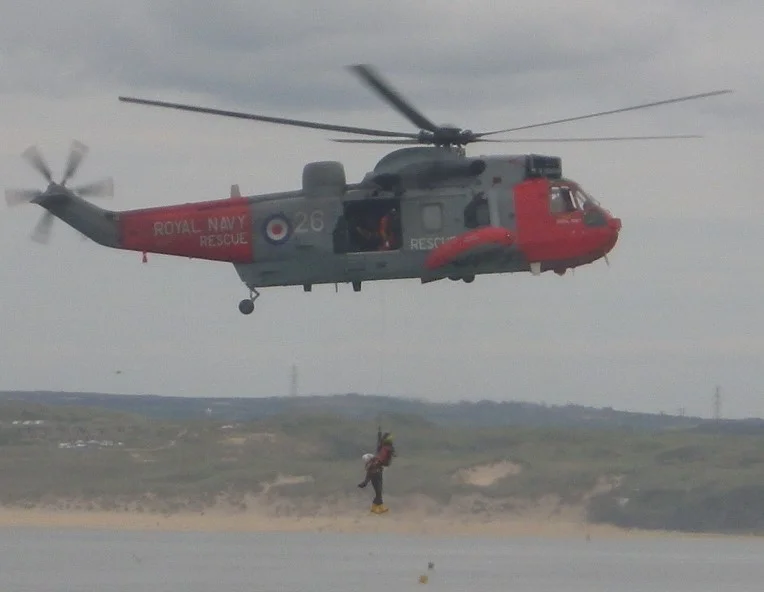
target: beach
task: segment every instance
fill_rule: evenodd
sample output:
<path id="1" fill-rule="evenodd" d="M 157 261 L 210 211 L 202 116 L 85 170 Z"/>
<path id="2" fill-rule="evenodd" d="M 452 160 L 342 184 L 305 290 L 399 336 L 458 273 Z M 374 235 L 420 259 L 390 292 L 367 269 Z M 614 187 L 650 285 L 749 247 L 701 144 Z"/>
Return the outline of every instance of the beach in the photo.
<path id="1" fill-rule="evenodd" d="M 56 529 L 62 528 L 137 531 L 188 532 L 291 532 L 295 533 L 324 532 L 351 534 L 385 533 L 402 535 L 448 537 L 453 536 L 477 536 L 567 538 L 585 540 L 612 538 L 671 536 L 695 537 L 720 536 L 618 528 L 614 526 L 588 523 L 571 515 L 542 518 L 537 513 L 490 518 L 448 513 L 437 516 L 430 516 L 414 511 L 396 511 L 394 506 L 384 515 L 371 515 L 364 504 L 358 504 L 357 508 L 338 514 L 290 516 L 276 516 L 269 512 L 258 510 L 233 511 L 215 508 L 201 512 L 181 511 L 171 514 L 128 511 L 78 510 L 62 510 L 51 508 L 0 508 L 0 528 L 29 527 Z"/>

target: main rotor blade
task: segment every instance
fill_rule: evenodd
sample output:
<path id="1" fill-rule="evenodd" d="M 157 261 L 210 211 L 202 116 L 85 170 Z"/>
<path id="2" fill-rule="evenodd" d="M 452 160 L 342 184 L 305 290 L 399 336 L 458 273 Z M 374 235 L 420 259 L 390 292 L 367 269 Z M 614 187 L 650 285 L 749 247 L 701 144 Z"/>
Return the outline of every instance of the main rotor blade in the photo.
<path id="1" fill-rule="evenodd" d="M 75 139 L 72 143 L 65 170 L 62 178 L 61 185 L 64 185 L 68 180 L 74 176 L 84 157 L 88 152 L 89 149 L 82 143 L 76 140 Z"/>
<path id="2" fill-rule="evenodd" d="M 349 69 L 357 74 L 364 82 L 378 93 L 415 125 L 422 129 L 430 131 L 435 131 L 438 127 L 415 108 L 398 92 L 373 69 L 372 66 L 365 64 L 349 65 Z"/>
<path id="3" fill-rule="evenodd" d="M 45 211 L 40 218 L 32 233 L 31 238 L 36 242 L 43 244 L 48 244 L 52 225 L 55 219 L 55 217 L 49 211 Z"/>
<path id="4" fill-rule="evenodd" d="M 28 189 L 10 189 L 5 191 L 5 198 L 9 207 L 12 207 L 27 203 L 40 196 L 44 193 L 40 191 Z"/>
<path id="5" fill-rule="evenodd" d="M 95 197 L 110 198 L 114 196 L 114 186 L 112 178 L 103 179 L 103 180 L 72 188 L 72 191 L 76 194 L 82 197 Z"/>
<path id="6" fill-rule="evenodd" d="M 553 138 L 536 138 L 504 139 L 480 138 L 476 139 L 471 142 L 509 143 L 580 142 L 624 141 L 676 139 L 701 138 L 704 136 L 698 135 L 667 135 L 663 136 L 643 136 L 585 137 L 573 138 L 569 137 Z M 386 144 L 409 145 L 424 144 L 414 139 L 390 140 L 360 139 L 331 139 L 335 142 L 358 144 Z"/>
<path id="7" fill-rule="evenodd" d="M 417 138 L 417 133 L 402 133 L 380 130 L 321 123 L 308 121 L 265 116 L 239 112 L 222 110 L 168 102 L 119 96 L 119 100 L 125 102 L 190 111 L 265 122 L 277 124 L 339 132 L 386 137 L 404 137 Z"/>
<path id="8" fill-rule="evenodd" d="M 403 139 L 397 140 L 393 139 L 389 140 L 359 139 L 332 139 L 333 142 L 362 144 L 379 144 L 412 145 L 420 144 L 422 143 L 415 139 Z"/>
<path id="9" fill-rule="evenodd" d="M 52 174 L 45 160 L 36 146 L 31 146 L 22 153 L 22 157 L 26 159 L 32 166 L 36 170 L 42 174 L 49 183 L 53 183 Z"/>
<path id="10" fill-rule="evenodd" d="M 533 128 L 580 120 L 618 113 L 685 101 L 709 97 L 724 94 L 731 93 L 731 90 L 718 90 L 709 92 L 675 98 L 621 108 L 584 115 L 539 123 L 506 129 L 487 132 L 483 132 L 475 134 L 476 138 L 500 133 L 505 133 Z"/>
<path id="11" fill-rule="evenodd" d="M 474 142 L 511 143 L 557 142 L 589 142 L 612 141 L 627 141 L 650 140 L 679 139 L 701 138 L 704 136 L 698 135 L 668 135 L 664 136 L 639 136 L 607 137 L 588 137 L 572 138 L 568 137 L 558 138 L 533 138 L 511 139 L 486 139 L 478 138 Z"/>

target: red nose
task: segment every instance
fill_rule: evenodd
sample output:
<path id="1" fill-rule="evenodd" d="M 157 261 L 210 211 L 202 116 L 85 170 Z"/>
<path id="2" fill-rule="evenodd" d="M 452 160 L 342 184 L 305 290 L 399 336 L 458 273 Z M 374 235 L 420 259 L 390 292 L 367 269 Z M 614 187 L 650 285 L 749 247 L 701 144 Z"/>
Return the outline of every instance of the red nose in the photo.
<path id="1" fill-rule="evenodd" d="M 618 218 L 610 218 L 608 221 L 608 227 L 617 232 L 620 231 L 621 227 L 621 220 Z"/>

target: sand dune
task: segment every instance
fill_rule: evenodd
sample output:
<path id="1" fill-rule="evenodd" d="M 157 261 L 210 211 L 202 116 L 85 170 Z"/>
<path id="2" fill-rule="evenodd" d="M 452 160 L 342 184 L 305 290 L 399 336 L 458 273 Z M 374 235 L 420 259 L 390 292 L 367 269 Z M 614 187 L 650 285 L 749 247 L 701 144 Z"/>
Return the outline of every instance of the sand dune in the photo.
<path id="1" fill-rule="evenodd" d="M 263 484 L 263 489 L 261 493 L 261 497 L 268 493 L 273 489 L 283 485 L 289 485 L 306 483 L 313 481 L 313 477 L 309 476 L 302 476 L 284 475 L 280 474 L 271 482 L 267 482 Z"/>
<path id="2" fill-rule="evenodd" d="M 222 507 L 200 512 L 183 511 L 168 515 L 134 511 L 60 510 L 49 508 L 0 508 L 0 528 L 24 527 L 117 530 L 191 531 L 202 532 L 303 532 L 362 533 L 391 533 L 424 536 L 471 536 L 568 538 L 584 542 L 598 538 L 659 536 L 668 534 L 680 535 L 655 531 L 626 530 L 606 525 L 591 525 L 582 520 L 580 511 L 575 508 L 551 513 L 545 508 L 500 516 L 483 515 L 476 516 L 450 509 L 438 515 L 429 514 L 429 509 L 410 504 L 400 509 L 391 501 L 389 514 L 371 515 L 364 500 L 342 511 L 324 506 L 312 515 L 275 516 L 272 510 L 251 503 L 244 511 Z"/>
<path id="3" fill-rule="evenodd" d="M 469 468 L 458 471 L 455 476 L 457 480 L 467 484 L 479 487 L 488 487 L 501 479 L 511 475 L 515 475 L 520 473 L 522 468 L 519 464 L 508 461 L 494 463 L 474 466 Z"/>

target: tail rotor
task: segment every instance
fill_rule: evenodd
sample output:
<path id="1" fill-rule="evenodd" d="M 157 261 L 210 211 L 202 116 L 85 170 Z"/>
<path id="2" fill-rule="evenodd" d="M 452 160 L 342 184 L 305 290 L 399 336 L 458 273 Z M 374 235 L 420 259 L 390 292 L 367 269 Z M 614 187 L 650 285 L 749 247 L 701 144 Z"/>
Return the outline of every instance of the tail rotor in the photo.
<path id="1" fill-rule="evenodd" d="M 48 182 L 48 186 L 44 191 L 32 189 L 10 189 L 5 192 L 6 201 L 9 207 L 13 207 L 24 204 L 33 203 L 43 206 L 74 196 L 81 197 L 111 198 L 114 194 L 114 186 L 112 177 L 95 182 L 70 188 L 66 185 L 76 174 L 89 150 L 87 146 L 75 139 L 71 146 L 61 181 L 57 184 L 53 179 L 51 170 L 38 148 L 34 146 L 29 147 L 22 153 L 22 157 Z M 50 211 L 46 209 L 33 230 L 31 237 L 35 242 L 46 244 L 48 243 L 55 216 Z"/>

